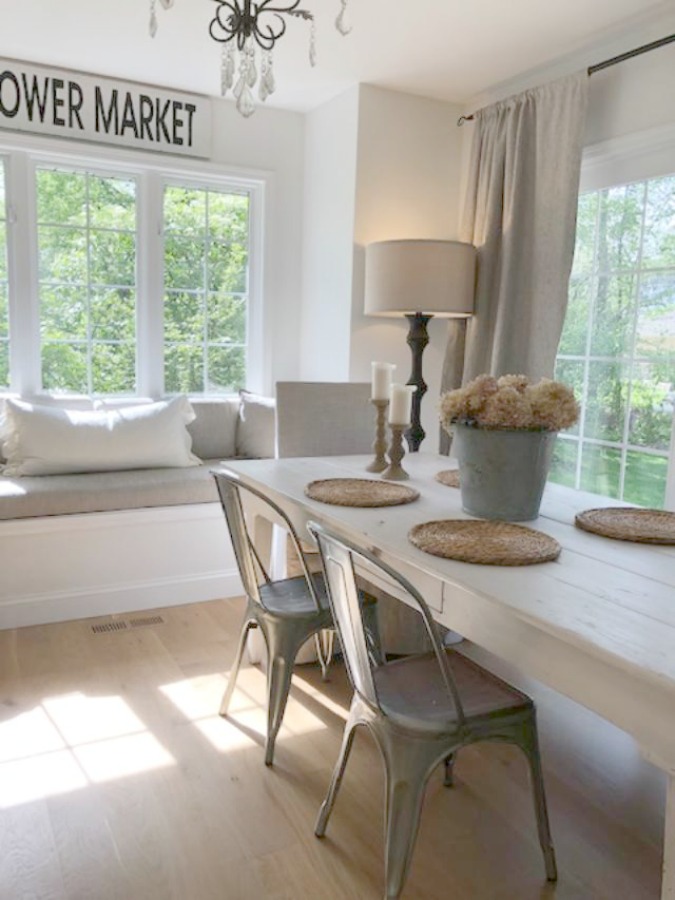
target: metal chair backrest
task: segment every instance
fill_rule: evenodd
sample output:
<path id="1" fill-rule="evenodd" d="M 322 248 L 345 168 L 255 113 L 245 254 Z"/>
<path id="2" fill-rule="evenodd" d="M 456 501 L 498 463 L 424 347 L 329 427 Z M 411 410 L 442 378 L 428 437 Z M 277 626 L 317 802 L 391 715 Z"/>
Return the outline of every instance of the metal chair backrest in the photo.
<path id="1" fill-rule="evenodd" d="M 277 452 L 279 458 L 365 454 L 370 453 L 372 447 L 374 422 L 374 411 L 370 402 L 371 388 L 370 383 L 352 382 L 339 383 L 325 382 L 276 382 L 277 417 Z"/>
<path id="2" fill-rule="evenodd" d="M 266 495 L 254 488 L 242 483 L 237 474 L 225 471 L 213 473 L 233 546 L 238 568 L 244 589 L 249 599 L 266 608 L 260 592 L 261 580 L 270 585 L 272 581 L 256 550 L 255 545 L 248 528 L 242 504 L 241 492 L 247 492 L 255 497 L 271 510 L 289 533 L 311 596 L 318 612 L 321 606 L 296 530 L 285 512 Z"/>
<path id="3" fill-rule="evenodd" d="M 454 707 L 457 723 L 461 726 L 466 720 L 459 692 L 429 608 L 423 598 L 410 582 L 372 553 L 359 547 L 321 525 L 311 521 L 307 527 L 317 540 L 322 558 L 332 612 L 341 642 L 350 679 L 355 690 L 369 705 L 386 715 L 378 697 L 373 674 L 375 664 L 369 652 L 354 568 L 354 560 L 359 558 L 391 579 L 406 592 L 423 620 L 446 692 Z"/>

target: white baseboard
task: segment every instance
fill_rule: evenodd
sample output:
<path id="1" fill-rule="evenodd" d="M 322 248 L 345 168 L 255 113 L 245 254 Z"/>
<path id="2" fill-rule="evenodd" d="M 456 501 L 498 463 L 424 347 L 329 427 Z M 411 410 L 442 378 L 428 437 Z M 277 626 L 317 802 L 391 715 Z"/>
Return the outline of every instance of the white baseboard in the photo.
<path id="1" fill-rule="evenodd" d="M 130 612 L 239 595 L 242 589 L 222 511 L 217 503 L 0 522 L 0 629 Z"/>

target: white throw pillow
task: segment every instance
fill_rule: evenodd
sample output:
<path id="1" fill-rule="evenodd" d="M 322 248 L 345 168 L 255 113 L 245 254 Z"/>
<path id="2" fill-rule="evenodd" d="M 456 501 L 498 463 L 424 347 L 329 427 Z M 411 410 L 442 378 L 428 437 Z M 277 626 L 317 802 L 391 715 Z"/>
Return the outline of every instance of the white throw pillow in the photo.
<path id="1" fill-rule="evenodd" d="M 275 438 L 276 404 L 275 399 L 261 396 L 242 389 L 240 395 L 241 404 L 236 434 L 236 444 L 237 456 L 241 458 L 273 458 L 275 454 Z"/>
<path id="2" fill-rule="evenodd" d="M 195 417 L 187 397 L 177 397 L 171 400 L 117 409 L 71 410 L 48 407 L 11 399 L 6 399 L 4 419 L 0 431 L 6 463 L 3 474 L 13 476 L 42 475 L 110 471 L 126 469 L 185 467 L 198 465 L 201 461 L 191 453 L 191 438 L 186 427 Z"/>

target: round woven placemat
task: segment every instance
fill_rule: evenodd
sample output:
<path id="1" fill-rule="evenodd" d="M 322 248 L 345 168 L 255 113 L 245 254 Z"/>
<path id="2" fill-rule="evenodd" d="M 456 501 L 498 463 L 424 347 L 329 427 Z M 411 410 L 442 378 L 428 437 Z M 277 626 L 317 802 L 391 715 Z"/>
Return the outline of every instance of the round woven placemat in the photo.
<path id="1" fill-rule="evenodd" d="M 419 492 L 407 486 L 384 481 L 378 481 L 367 479 L 343 478 L 320 480 L 309 483 L 305 489 L 305 494 L 312 499 L 328 504 L 341 506 L 358 507 L 380 507 L 400 505 L 409 503 L 419 498 Z"/>
<path id="2" fill-rule="evenodd" d="M 449 487 L 456 488 L 460 488 L 459 471 L 455 469 L 444 470 L 437 473 L 435 477 L 438 482 Z"/>
<path id="3" fill-rule="evenodd" d="M 486 520 L 440 520 L 417 525 L 408 533 L 409 540 L 418 548 L 433 555 L 445 558 L 484 565 L 517 566 L 529 565 L 554 560 L 560 555 L 561 547 L 553 538 L 527 527 L 505 522 Z"/>
<path id="4" fill-rule="evenodd" d="M 600 508 L 587 510 L 576 515 L 575 524 L 579 528 L 602 536 L 625 541 L 669 545 L 675 545 L 675 513 L 652 509 L 638 509 L 627 507 L 618 507 L 614 508 Z"/>

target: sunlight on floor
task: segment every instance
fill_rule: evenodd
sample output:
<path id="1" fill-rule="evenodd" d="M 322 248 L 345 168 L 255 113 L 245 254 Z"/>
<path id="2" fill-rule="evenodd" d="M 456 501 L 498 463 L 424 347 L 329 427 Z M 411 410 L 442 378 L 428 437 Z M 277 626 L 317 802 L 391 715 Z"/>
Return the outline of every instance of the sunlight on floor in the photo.
<path id="1" fill-rule="evenodd" d="M 256 666 L 249 666 L 240 670 L 227 719 L 218 715 L 221 699 L 227 685 L 227 678 L 219 674 L 188 679 L 161 686 L 160 690 L 204 736 L 217 751 L 224 752 L 256 746 L 253 734 L 264 740 L 267 727 L 266 674 Z M 287 706 L 283 725 L 278 738 L 279 743 L 301 735 L 324 730 L 328 727 L 319 717 L 308 710 L 303 703 L 291 696 Z M 345 709 L 327 698 L 299 676 L 293 675 L 293 686 L 344 720 L 348 714 Z"/>
<path id="2" fill-rule="evenodd" d="M 0 723 L 0 809 L 84 788 L 93 783 L 108 781 L 177 764 L 175 759 L 148 730 L 123 699 L 117 696 L 93 697 L 80 693 L 44 699 L 41 706 Z"/>

